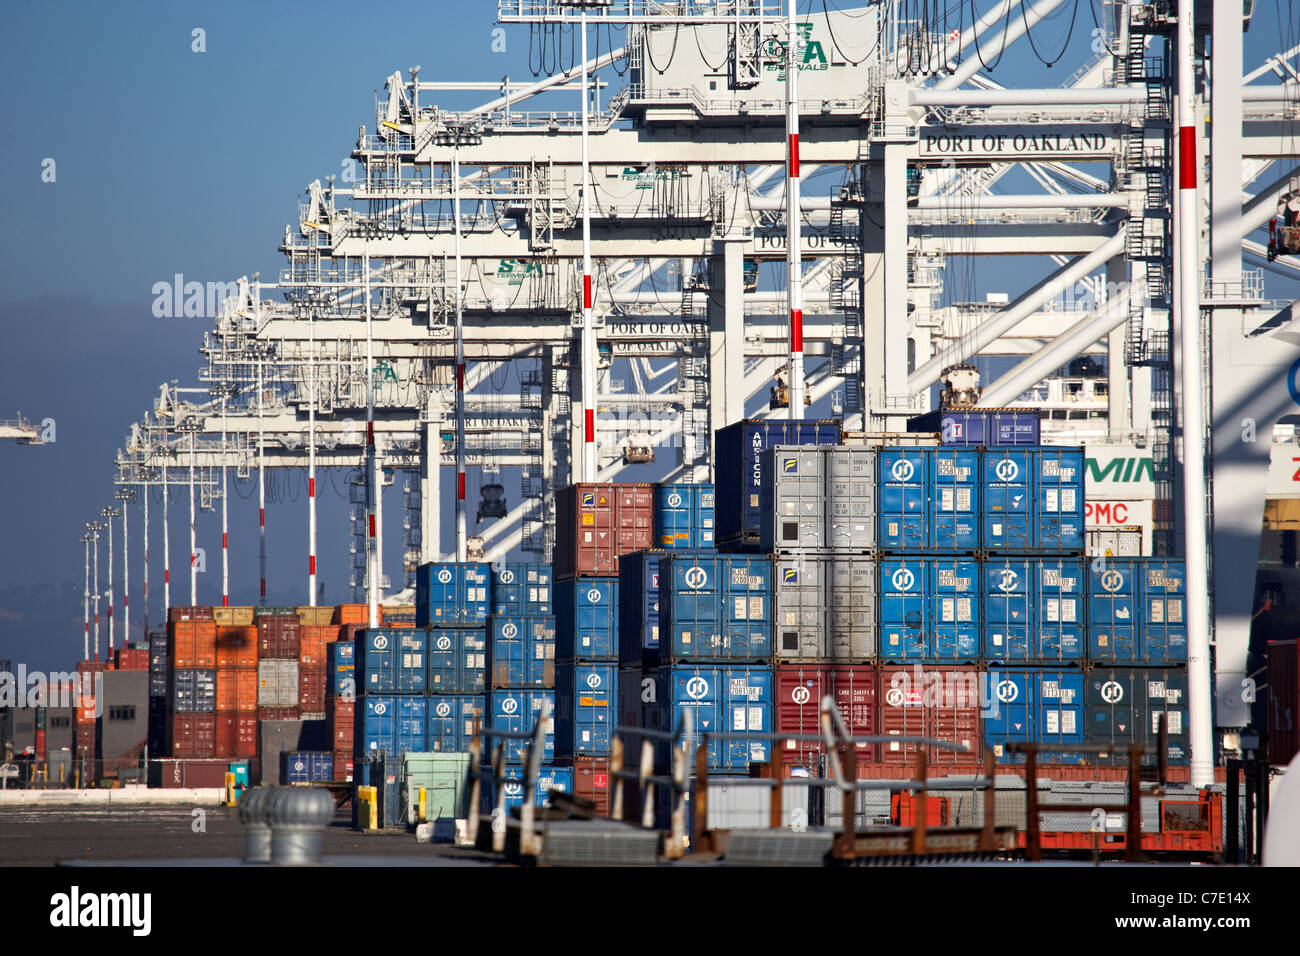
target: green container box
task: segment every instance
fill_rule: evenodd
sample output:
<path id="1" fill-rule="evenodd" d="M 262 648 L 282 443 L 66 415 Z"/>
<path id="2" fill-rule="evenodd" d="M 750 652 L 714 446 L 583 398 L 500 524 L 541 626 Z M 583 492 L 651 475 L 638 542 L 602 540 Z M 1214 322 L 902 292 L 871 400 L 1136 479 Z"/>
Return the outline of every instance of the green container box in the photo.
<path id="1" fill-rule="evenodd" d="M 467 779 L 471 756 L 466 753 L 407 753 L 403 756 L 403 783 L 402 792 L 406 799 L 403 815 L 408 821 L 415 821 L 418 808 L 418 788 L 422 786 L 426 789 L 426 819 L 435 823 L 435 836 L 450 838 L 454 829 L 454 819 L 466 817 Z"/>

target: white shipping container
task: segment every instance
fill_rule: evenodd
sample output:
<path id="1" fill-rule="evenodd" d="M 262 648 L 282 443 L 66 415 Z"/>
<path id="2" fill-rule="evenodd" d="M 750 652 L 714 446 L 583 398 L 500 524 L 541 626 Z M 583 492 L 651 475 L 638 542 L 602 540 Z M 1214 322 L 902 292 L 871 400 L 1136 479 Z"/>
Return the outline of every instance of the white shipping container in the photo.
<path id="1" fill-rule="evenodd" d="M 297 660 L 264 660 L 259 662 L 258 669 L 259 686 L 258 693 L 258 707 L 268 707 L 285 708 L 299 706 L 299 664 Z"/>

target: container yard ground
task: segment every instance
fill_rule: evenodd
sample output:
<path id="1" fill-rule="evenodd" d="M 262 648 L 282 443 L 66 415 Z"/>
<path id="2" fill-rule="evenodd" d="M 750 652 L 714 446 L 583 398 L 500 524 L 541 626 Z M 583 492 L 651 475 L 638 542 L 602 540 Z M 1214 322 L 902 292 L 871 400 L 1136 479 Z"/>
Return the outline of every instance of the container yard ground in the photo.
<path id="1" fill-rule="evenodd" d="M 44 866 L 66 861 L 105 863 L 140 861 L 219 861 L 224 864 L 241 857 L 243 845 L 242 828 L 235 808 L 205 807 L 204 832 L 194 832 L 193 807 L 137 808 L 116 807 L 0 808 L 0 866 Z M 450 846 L 418 844 L 412 834 L 401 832 L 362 834 L 350 829 L 350 810 L 341 812 L 323 835 L 323 857 L 426 859 L 446 854 L 462 860 L 491 858 Z"/>

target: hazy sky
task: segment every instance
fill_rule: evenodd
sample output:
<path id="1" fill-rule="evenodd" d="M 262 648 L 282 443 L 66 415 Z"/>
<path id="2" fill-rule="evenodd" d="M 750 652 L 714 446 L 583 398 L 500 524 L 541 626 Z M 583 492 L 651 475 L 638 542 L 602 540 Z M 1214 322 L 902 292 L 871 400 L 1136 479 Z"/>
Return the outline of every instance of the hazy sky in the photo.
<path id="1" fill-rule="evenodd" d="M 69 667 L 81 652 L 82 525 L 112 500 L 112 455 L 164 380 L 194 386 L 205 319 L 154 319 L 152 285 L 181 273 L 187 281 L 226 281 L 258 271 L 272 277 L 283 263 L 277 247 L 307 182 L 340 172 L 362 123 L 373 129 L 375 97 L 389 75 L 419 63 L 422 79 L 530 79 L 528 28 L 507 27 L 505 53 L 492 51 L 495 4 L 487 0 L 396 2 L 377 7 L 333 2 L 52 2 L 6 6 L 0 37 L 0 97 L 5 141 L 0 153 L 0 278 L 0 416 L 55 420 L 57 441 L 41 448 L 1 444 L 0 655 L 43 668 Z M 305 487 L 298 475 L 276 475 L 269 512 L 272 602 L 301 603 L 305 598 Z M 330 604 L 347 597 L 347 508 L 334 489 L 346 492 L 341 473 L 321 479 L 320 573 Z M 1008 85 L 1059 85 L 1088 55 L 1093 23 L 1083 0 L 1065 58 L 1048 70 L 1023 43 L 1003 60 L 993 76 Z M 243 482 L 231 494 L 232 590 L 235 603 L 253 603 L 257 585 L 255 483 Z M 1248 68 L 1294 30 L 1264 1 L 1246 46 Z M 218 516 L 205 513 L 198 524 L 209 567 L 200 580 L 200 603 L 220 601 Z M 189 600 L 183 493 L 173 500 L 172 547 L 175 604 Z M 400 577 L 401 474 L 386 501 L 387 569 Z M 153 502 L 152 621 L 161 620 L 161 502 Z M 131 514 L 134 640 L 142 610 L 139 506 Z M 1070 24 L 1067 6 L 1033 35 L 1041 52 L 1060 50 Z M 1006 270 L 980 267 L 972 291 L 1016 290 Z M 441 104 L 461 108 L 471 101 L 440 96 Z M 107 549 L 101 550 L 101 583 L 107 583 Z M 120 616 L 121 550 L 115 554 Z M 194 52 L 196 29 L 202 30 L 203 52 Z"/>

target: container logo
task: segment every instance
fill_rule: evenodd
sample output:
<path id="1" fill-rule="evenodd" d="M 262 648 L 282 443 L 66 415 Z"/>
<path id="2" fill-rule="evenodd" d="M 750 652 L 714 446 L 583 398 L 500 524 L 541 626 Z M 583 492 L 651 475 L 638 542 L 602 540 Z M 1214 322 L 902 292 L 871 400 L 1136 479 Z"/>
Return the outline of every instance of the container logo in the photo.
<path id="1" fill-rule="evenodd" d="M 514 572 L 508 569 L 505 569 L 500 572 L 498 576 L 500 583 L 508 585 L 513 583 L 514 579 Z"/>
<path id="2" fill-rule="evenodd" d="M 510 781 L 503 784 L 504 793 L 509 797 L 518 797 L 522 796 L 522 785 L 517 782 Z"/>
<path id="3" fill-rule="evenodd" d="M 373 706 L 373 714 L 381 716 L 387 712 L 387 705 L 382 702 L 376 702 Z"/>
<path id="4" fill-rule="evenodd" d="M 1100 694 L 1103 700 L 1109 704 L 1117 704 L 1124 698 L 1124 691 L 1122 685 L 1115 681 L 1111 680 L 1103 684 L 1100 690 Z"/>
<path id="5" fill-rule="evenodd" d="M 999 573 L 999 580 L 996 586 L 1001 592 L 1010 592 L 1015 590 L 1019 579 L 1018 575 L 1013 569 L 1002 569 Z"/>
<path id="6" fill-rule="evenodd" d="M 450 583 L 452 579 L 452 573 L 449 569 L 443 568 L 438 575 L 438 581 L 444 585 Z"/>
<path id="7" fill-rule="evenodd" d="M 514 639 L 518 633 L 518 626 L 513 622 L 508 622 L 502 626 L 501 632 L 503 637 L 508 640 Z"/>
<path id="8" fill-rule="evenodd" d="M 811 694 L 807 687 L 800 685 L 793 689 L 791 696 L 794 703 L 798 705 L 803 705 L 808 703 L 811 698 Z"/>
<path id="9" fill-rule="evenodd" d="M 892 707 L 902 706 L 904 702 L 904 691 L 900 688 L 895 687 L 888 690 L 885 696 L 887 704 Z"/>
<path id="10" fill-rule="evenodd" d="M 1116 569 L 1112 568 L 1105 571 L 1101 576 L 1100 583 L 1103 589 L 1110 593 L 1117 592 L 1123 585 L 1123 575 Z"/>
<path id="11" fill-rule="evenodd" d="M 706 680 L 700 676 L 696 676 L 687 681 L 685 689 L 688 696 L 693 700 L 699 700 L 704 698 L 708 694 L 709 688 Z"/>
<path id="12" fill-rule="evenodd" d="M 782 464 L 782 472 L 788 474 L 798 474 L 798 458 L 784 458 Z"/>
<path id="13" fill-rule="evenodd" d="M 1015 682 L 1011 680 L 1003 680 L 997 686 L 995 693 L 998 700 L 1003 703 L 1011 703 L 1018 699 L 1019 695 L 1019 688 Z"/>
<path id="14" fill-rule="evenodd" d="M 669 507 L 674 508 L 679 508 L 682 504 L 682 498 L 680 494 L 675 491 L 668 496 L 667 502 Z"/>
<path id="15" fill-rule="evenodd" d="M 911 569 L 904 567 L 896 570 L 891 577 L 892 584 L 898 591 L 910 591 L 915 584 L 915 575 Z"/>
<path id="16" fill-rule="evenodd" d="M 451 712 L 451 707 L 446 701 L 438 703 L 435 708 L 435 715 L 442 718 L 448 717 Z"/>
<path id="17" fill-rule="evenodd" d="M 386 635 L 378 634 L 372 639 L 372 647 L 376 650 L 385 650 L 388 646 L 388 639 Z"/>
<path id="18" fill-rule="evenodd" d="M 587 507 L 594 507 L 595 503 L 595 492 L 582 492 L 582 506 Z"/>
<path id="19" fill-rule="evenodd" d="M 587 676 L 586 681 L 589 688 L 596 689 L 600 687 L 602 682 L 599 674 L 592 672 Z"/>
<path id="20" fill-rule="evenodd" d="M 1010 459 L 1003 459 L 996 464 L 995 469 L 995 475 L 999 481 L 1006 482 L 1012 482 L 1018 477 L 1018 467 L 1015 461 Z"/>
<path id="21" fill-rule="evenodd" d="M 915 470 L 914 465 L 908 459 L 899 459 L 892 464 L 891 475 L 895 481 L 904 482 L 909 481 L 913 478 Z"/>
<path id="22" fill-rule="evenodd" d="M 439 637 L 436 643 L 437 649 L 444 651 L 449 650 L 451 646 L 450 638 L 444 635 Z"/>
<path id="23" fill-rule="evenodd" d="M 600 589 L 595 587 L 593 587 L 587 591 L 587 598 L 589 602 L 595 604 L 600 603 L 602 595 Z"/>
<path id="24" fill-rule="evenodd" d="M 501 709 L 504 714 L 511 715 L 515 714 L 519 708 L 519 703 L 514 697 L 507 697 L 502 702 Z"/>
<path id="25" fill-rule="evenodd" d="M 692 589 L 697 590 L 703 587 L 707 582 L 707 573 L 702 567 L 695 565 L 685 571 L 684 578 L 684 582 L 686 586 Z"/>
<path id="26" fill-rule="evenodd" d="M 798 568 L 785 568 L 783 571 L 783 583 L 798 583 Z"/>

